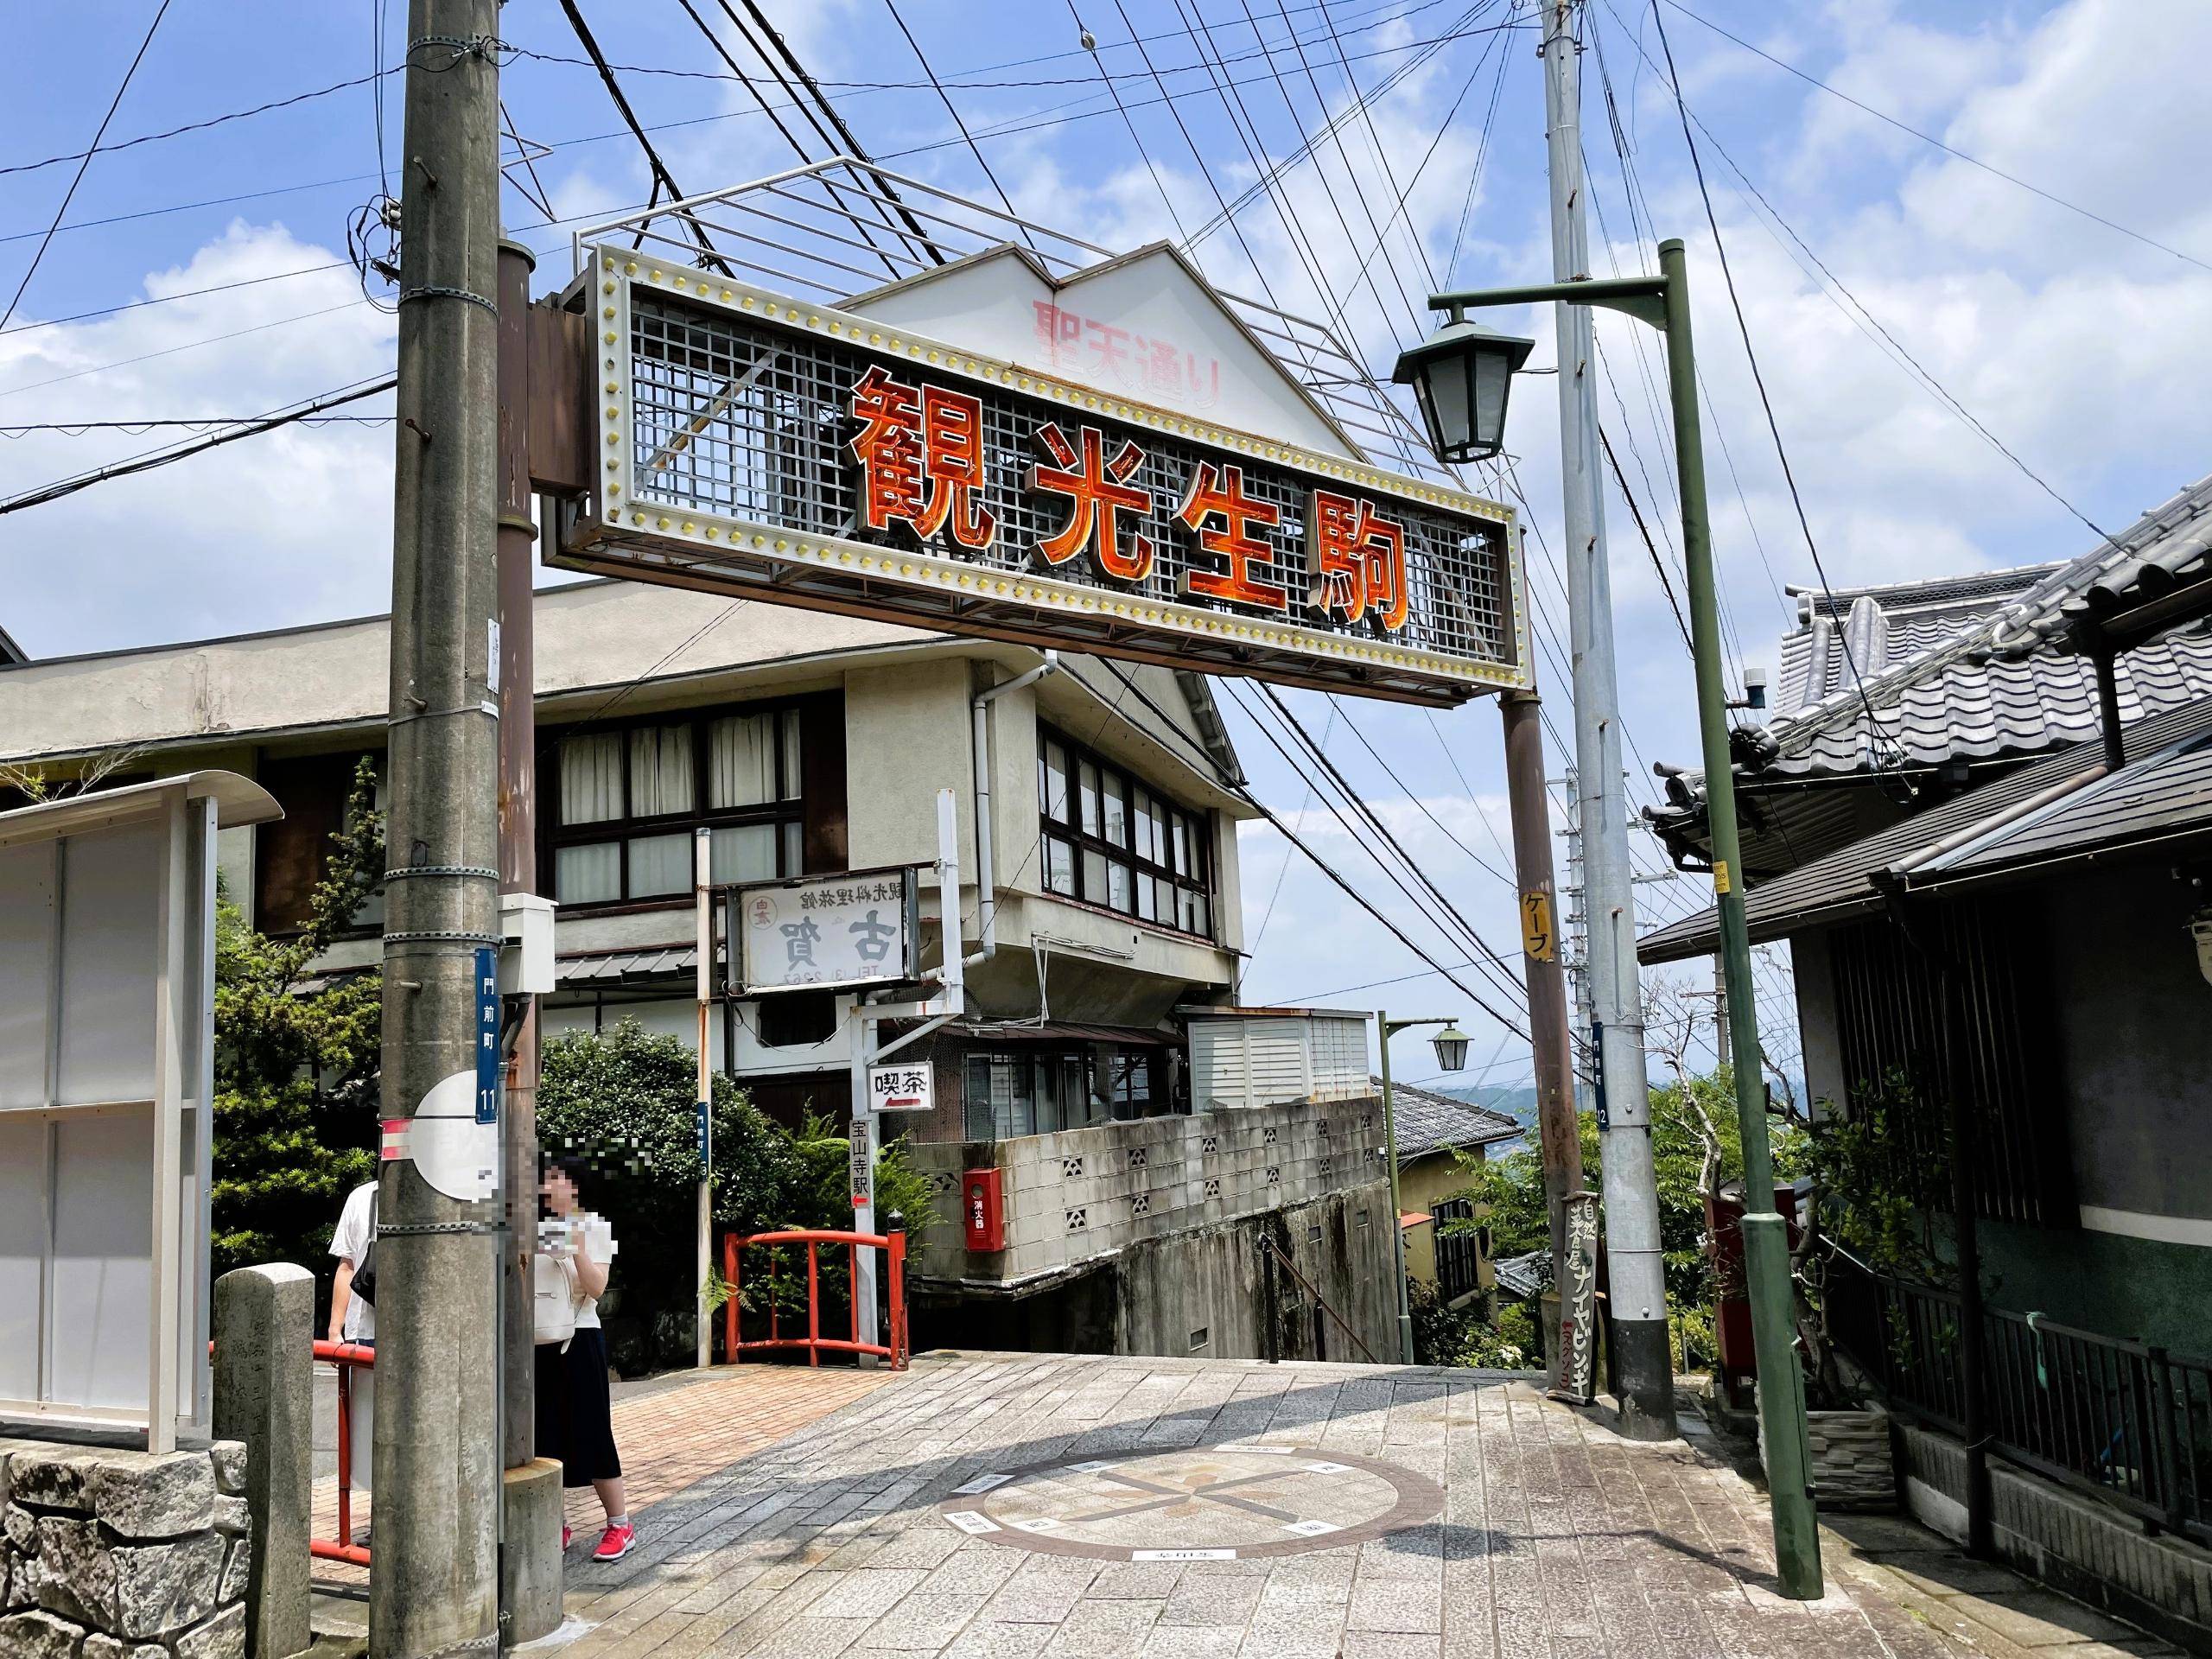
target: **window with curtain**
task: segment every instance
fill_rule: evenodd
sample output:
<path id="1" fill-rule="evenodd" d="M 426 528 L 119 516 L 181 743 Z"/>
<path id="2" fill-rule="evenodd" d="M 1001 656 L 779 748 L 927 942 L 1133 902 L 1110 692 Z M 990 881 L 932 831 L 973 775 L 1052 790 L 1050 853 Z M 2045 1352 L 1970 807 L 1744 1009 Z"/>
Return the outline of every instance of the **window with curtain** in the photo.
<path id="1" fill-rule="evenodd" d="M 555 898 L 566 907 L 687 898 L 692 889 L 695 830 L 710 830 L 710 878 L 716 883 L 773 880 L 803 873 L 800 715 L 796 707 L 779 707 L 645 720 L 562 734 L 552 747 L 558 781 L 545 794 L 558 803 L 559 821 L 550 828 Z"/>
<path id="2" fill-rule="evenodd" d="M 1042 841 L 1039 854 L 1040 879 L 1045 890 L 1198 937 L 1211 937 L 1212 918 L 1208 851 L 1211 837 L 1208 815 L 1177 805 L 1116 766 L 1050 728 L 1040 728 L 1038 766 Z"/>

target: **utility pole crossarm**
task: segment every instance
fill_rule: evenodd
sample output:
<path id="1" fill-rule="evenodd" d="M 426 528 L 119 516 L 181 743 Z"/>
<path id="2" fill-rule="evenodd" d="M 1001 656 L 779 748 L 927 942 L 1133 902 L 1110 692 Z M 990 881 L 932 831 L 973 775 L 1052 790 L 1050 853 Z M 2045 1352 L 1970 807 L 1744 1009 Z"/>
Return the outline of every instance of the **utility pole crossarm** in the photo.
<path id="1" fill-rule="evenodd" d="M 1601 307 L 1623 312 L 1655 327 L 1664 328 L 1667 280 L 1662 275 L 1607 278 L 1590 278 L 1479 290 L 1459 290 L 1430 295 L 1427 303 L 1432 309 L 1449 311 L 1452 321 L 1460 321 L 1465 310 L 1524 304 L 1557 302 Z"/>

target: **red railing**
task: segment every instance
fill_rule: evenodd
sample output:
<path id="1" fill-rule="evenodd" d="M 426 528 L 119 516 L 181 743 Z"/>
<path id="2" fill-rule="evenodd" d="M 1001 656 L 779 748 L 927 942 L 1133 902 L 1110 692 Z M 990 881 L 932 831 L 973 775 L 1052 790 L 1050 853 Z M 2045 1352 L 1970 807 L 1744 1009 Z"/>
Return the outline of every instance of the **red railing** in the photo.
<path id="1" fill-rule="evenodd" d="M 312 1344 L 315 1359 L 335 1363 L 337 1373 L 337 1540 L 310 1538 L 310 1555 L 363 1567 L 370 1565 L 370 1548 L 353 1543 L 351 1494 L 351 1414 L 352 1374 L 356 1368 L 373 1368 L 376 1351 L 371 1345 L 318 1340 Z"/>
<path id="2" fill-rule="evenodd" d="M 819 1366 L 822 1352 L 868 1354 L 888 1359 L 893 1370 L 906 1370 L 910 1352 L 904 1294 L 905 1233 L 872 1234 L 832 1230 L 788 1230 L 743 1236 L 726 1234 L 723 1243 L 723 1275 L 730 1286 L 729 1297 L 723 1306 L 725 1357 L 734 1363 L 749 1352 L 805 1349 L 810 1364 Z M 857 1285 L 858 1249 L 868 1247 L 883 1251 L 889 1327 L 887 1344 L 861 1339 L 861 1312 L 858 1297 L 853 1296 L 850 1338 L 822 1336 L 818 1246 L 826 1243 L 847 1246 L 849 1284 Z M 804 1243 L 807 1254 L 807 1335 L 783 1336 L 776 1294 L 776 1257 L 771 1250 L 768 1272 L 768 1337 L 741 1340 L 741 1250 L 746 1247 Z"/>

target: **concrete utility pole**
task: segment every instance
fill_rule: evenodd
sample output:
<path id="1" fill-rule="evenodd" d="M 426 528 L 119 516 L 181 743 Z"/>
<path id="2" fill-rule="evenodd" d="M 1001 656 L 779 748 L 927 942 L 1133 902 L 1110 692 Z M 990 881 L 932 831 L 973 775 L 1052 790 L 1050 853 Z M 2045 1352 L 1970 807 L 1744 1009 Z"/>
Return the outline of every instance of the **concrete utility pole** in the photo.
<path id="1" fill-rule="evenodd" d="M 1568 1281 L 1567 1198 L 1581 1189 L 1583 1179 L 1558 900 L 1555 887 L 1539 696 L 1530 691 L 1507 691 L 1500 699 L 1511 831 L 1522 924 L 1524 976 L 1532 1044 L 1541 1156 L 1550 1225 L 1553 1283 L 1563 1291 Z"/>
<path id="2" fill-rule="evenodd" d="M 371 1586 L 371 1651 L 375 1659 L 405 1659 L 493 1648 L 497 1642 L 498 1362 L 496 1221 L 491 1204 L 498 1131 L 476 1114 L 479 1039 L 477 950 L 499 945 L 496 656 L 498 108 L 497 0 L 410 0 L 406 60 L 389 745 L 391 784 L 384 965 L 383 1114 L 390 1128 L 379 1192 L 375 1542 Z"/>
<path id="3" fill-rule="evenodd" d="M 1612 1356 L 1624 1431 L 1635 1439 L 1670 1440 L 1676 1431 L 1646 1081 L 1631 866 L 1627 830 L 1607 555 L 1604 535 L 1591 310 L 1561 302 L 1555 307 L 1580 827 L 1583 836 L 1589 974 L 1603 1090 L 1601 1146 Z M 1545 0 L 1544 61 L 1554 279 L 1577 282 L 1589 277 L 1579 113 L 1578 0 Z"/>

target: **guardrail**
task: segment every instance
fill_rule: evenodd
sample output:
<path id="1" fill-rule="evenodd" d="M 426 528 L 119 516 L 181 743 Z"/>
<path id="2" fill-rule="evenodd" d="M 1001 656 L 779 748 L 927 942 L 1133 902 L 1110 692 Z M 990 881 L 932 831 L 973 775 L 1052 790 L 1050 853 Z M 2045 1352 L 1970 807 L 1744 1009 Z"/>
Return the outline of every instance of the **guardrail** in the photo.
<path id="1" fill-rule="evenodd" d="M 2158 1526 L 2212 1543 L 2212 1360 L 2172 1355 L 2161 1347 L 2073 1327 L 2036 1314 L 1985 1307 L 1980 1333 L 1982 1414 L 1990 1451 L 2013 1463 L 2101 1497 Z M 1838 1252 L 1829 1269 L 1828 1294 L 1843 1298 L 1831 1323 L 1843 1350 L 1878 1380 L 1892 1402 L 1955 1434 L 1961 1433 L 1966 1413 L 1960 1298 L 1953 1292 L 1880 1275 Z"/>
<path id="2" fill-rule="evenodd" d="M 310 1555 L 366 1567 L 371 1562 L 370 1548 L 353 1542 L 351 1468 L 351 1402 L 353 1370 L 373 1368 L 376 1352 L 372 1345 L 316 1340 L 313 1344 L 314 1358 L 335 1363 L 337 1370 L 337 1540 L 309 1538 Z"/>
<path id="3" fill-rule="evenodd" d="M 747 1235 L 726 1235 L 723 1241 L 723 1275 L 731 1288 L 723 1306 L 725 1358 L 734 1363 L 747 1353 L 804 1350 L 810 1365 L 819 1366 L 823 1352 L 874 1355 L 889 1360 L 893 1370 L 906 1370 L 910 1355 L 904 1287 L 906 1233 L 871 1234 L 826 1230 L 798 1230 Z M 860 1299 L 851 1296 L 850 1338 L 826 1337 L 821 1334 L 821 1291 L 818 1247 L 826 1243 L 847 1246 L 848 1286 L 857 1283 L 858 1251 L 864 1247 L 883 1251 L 888 1321 L 888 1343 L 863 1340 Z M 807 1333 L 804 1337 L 782 1335 L 774 1246 L 798 1244 L 806 1247 Z M 741 1340 L 741 1253 L 746 1247 L 769 1247 L 767 1310 L 769 1334 L 765 1338 Z"/>

